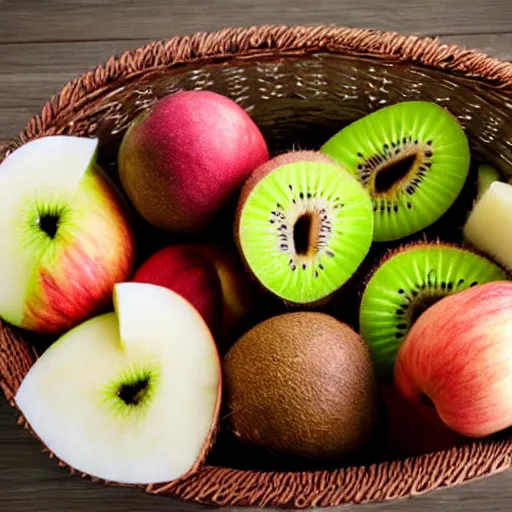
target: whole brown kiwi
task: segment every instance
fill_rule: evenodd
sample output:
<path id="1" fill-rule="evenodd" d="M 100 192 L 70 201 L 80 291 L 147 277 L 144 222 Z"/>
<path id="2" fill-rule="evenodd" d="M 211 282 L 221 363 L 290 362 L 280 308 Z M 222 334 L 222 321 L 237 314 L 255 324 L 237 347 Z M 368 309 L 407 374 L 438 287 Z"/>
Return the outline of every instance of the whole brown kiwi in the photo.
<path id="1" fill-rule="evenodd" d="M 355 331 L 327 314 L 315 312 L 295 312 L 275 316 L 255 326 L 238 340 L 224 358 L 225 387 L 229 422 L 234 435 L 242 442 L 258 446 L 275 453 L 313 460 L 330 460 L 359 452 L 370 441 L 377 419 L 378 404 L 376 378 L 367 346 Z"/>

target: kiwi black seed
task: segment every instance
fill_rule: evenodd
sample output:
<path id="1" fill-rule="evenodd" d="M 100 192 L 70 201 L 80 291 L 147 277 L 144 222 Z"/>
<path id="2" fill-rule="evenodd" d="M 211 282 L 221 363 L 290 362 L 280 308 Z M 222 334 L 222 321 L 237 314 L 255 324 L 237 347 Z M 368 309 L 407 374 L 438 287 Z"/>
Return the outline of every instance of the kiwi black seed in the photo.
<path id="1" fill-rule="evenodd" d="M 390 378 L 397 352 L 414 322 L 424 310 L 443 297 L 486 282 L 508 279 L 506 272 L 487 258 L 468 249 L 445 243 L 415 243 L 394 251 L 385 256 L 367 282 L 362 298 L 360 309 L 360 334 L 369 346 L 380 377 Z"/>
<path id="2" fill-rule="evenodd" d="M 256 170 L 243 187 L 240 197 L 235 226 L 235 235 L 241 255 L 251 271 L 263 286 L 278 297 L 291 304 L 316 304 L 332 295 L 353 275 L 370 249 L 373 233 L 373 217 L 370 197 L 356 178 L 344 170 L 330 158 L 316 151 L 297 151 L 279 155 Z"/>
<path id="3" fill-rule="evenodd" d="M 374 217 L 374 241 L 396 240 L 420 231 L 440 218 L 454 202 L 460 193 L 468 176 L 470 164 L 470 150 L 467 138 L 456 118 L 443 108 L 434 103 L 422 101 L 407 101 L 383 108 L 367 115 L 345 127 L 332 137 L 321 147 L 321 151 L 330 156 L 358 178 L 372 197 Z"/>

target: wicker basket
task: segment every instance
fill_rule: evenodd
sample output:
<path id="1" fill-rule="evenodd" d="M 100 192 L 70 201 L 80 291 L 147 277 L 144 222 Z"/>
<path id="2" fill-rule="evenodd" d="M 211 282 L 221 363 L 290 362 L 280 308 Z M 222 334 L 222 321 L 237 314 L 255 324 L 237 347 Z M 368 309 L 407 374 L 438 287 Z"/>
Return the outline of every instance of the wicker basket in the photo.
<path id="1" fill-rule="evenodd" d="M 408 99 L 426 99 L 447 106 L 458 118 L 469 135 L 473 152 L 512 172 L 512 64 L 452 45 L 442 45 L 436 40 L 385 32 L 321 26 L 303 27 L 263 26 L 197 34 L 153 43 L 115 58 L 69 83 L 43 107 L 41 114 L 33 118 L 18 137 L 8 142 L 0 151 L 0 158 L 19 145 L 35 137 L 53 134 L 95 135 L 100 138 L 103 157 L 108 169 L 115 173 L 115 166 L 108 163 L 109 148 L 115 148 L 127 126 L 137 113 L 153 104 L 159 97 L 182 88 L 211 89 L 236 99 L 257 121 L 275 152 L 294 143 L 315 146 L 345 123 L 386 104 Z M 304 471 L 271 471 L 206 465 L 196 473 L 178 482 L 144 487 L 145 491 L 202 503 L 227 506 L 314 507 L 396 499 L 458 484 L 503 471 L 511 465 L 512 437 L 506 431 L 491 439 L 480 440 L 447 450 L 415 457 L 326 470 Z M 14 407 L 13 397 L 21 381 L 37 356 L 28 340 L 10 326 L 0 323 L 0 385 Z M 27 426 L 21 417 L 19 424 Z"/>

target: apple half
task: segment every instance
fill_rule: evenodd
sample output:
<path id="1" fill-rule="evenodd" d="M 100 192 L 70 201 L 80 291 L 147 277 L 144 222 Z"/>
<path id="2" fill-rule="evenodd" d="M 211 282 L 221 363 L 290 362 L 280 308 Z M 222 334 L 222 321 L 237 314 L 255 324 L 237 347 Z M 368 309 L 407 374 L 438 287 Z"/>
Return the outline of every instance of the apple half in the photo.
<path id="1" fill-rule="evenodd" d="M 129 280 L 134 262 L 135 242 L 120 196 L 114 187 L 102 173 L 96 162 L 98 139 L 63 135 L 42 137 L 25 143 L 0 162 L 0 317 L 11 324 L 33 331 L 51 334 L 60 334 L 99 312 L 112 297 L 112 288 L 115 283 Z"/>
<path id="2" fill-rule="evenodd" d="M 204 460 L 213 441 L 221 400 L 221 370 L 220 361 L 211 332 L 197 310 L 177 293 L 161 286 L 142 283 L 119 283 L 114 286 L 114 311 L 89 319 L 60 337 L 30 368 L 15 396 L 15 402 L 31 428 L 52 453 L 72 468 L 94 477 L 123 484 L 145 484 L 169 482 L 194 471 Z"/>

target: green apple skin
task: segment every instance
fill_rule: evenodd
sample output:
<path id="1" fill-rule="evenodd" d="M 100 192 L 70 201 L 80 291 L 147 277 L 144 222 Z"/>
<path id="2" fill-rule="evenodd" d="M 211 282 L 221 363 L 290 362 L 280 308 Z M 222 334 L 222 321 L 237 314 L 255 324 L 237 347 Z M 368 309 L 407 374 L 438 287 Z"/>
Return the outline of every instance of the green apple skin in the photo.
<path id="1" fill-rule="evenodd" d="M 114 286 L 114 311 L 93 317 L 67 332 L 48 348 L 26 374 L 15 396 L 15 402 L 31 428 L 52 453 L 70 467 L 93 477 L 117 483 L 138 485 L 169 482 L 192 472 L 204 461 L 217 425 L 221 399 L 222 378 L 220 361 L 211 332 L 197 310 L 178 294 L 164 287 L 143 283 L 119 283 Z M 141 381 L 146 383 L 129 401 L 122 390 Z"/>
<path id="2" fill-rule="evenodd" d="M 31 141 L 17 149 L 0 164 L 0 189 L 10 192 L 0 203 L 0 237 L 2 244 L 0 255 L 0 315 L 5 321 L 28 330 L 48 334 L 60 334 L 92 316 L 106 306 L 111 298 L 114 284 L 129 279 L 134 264 L 135 243 L 125 210 L 115 189 L 103 176 L 96 162 L 97 140 L 70 136 L 49 136 Z M 41 228 L 48 219 L 58 223 L 53 237 Z"/>

